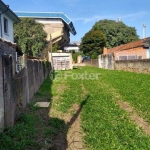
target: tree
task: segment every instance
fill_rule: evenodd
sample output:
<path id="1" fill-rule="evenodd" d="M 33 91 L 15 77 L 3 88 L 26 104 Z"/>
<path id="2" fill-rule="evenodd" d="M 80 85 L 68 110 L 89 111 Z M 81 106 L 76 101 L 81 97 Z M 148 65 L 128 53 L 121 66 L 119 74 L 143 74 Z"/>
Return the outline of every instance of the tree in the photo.
<path id="1" fill-rule="evenodd" d="M 130 42 L 135 41 L 139 39 L 139 37 L 136 32 L 136 29 L 134 27 L 130 27 L 126 25 L 122 22 L 117 22 L 113 20 L 101 20 L 96 23 L 95 24 L 92 28 L 92 30 L 101 30 L 104 34 L 106 37 L 106 47 L 109 48 L 115 47 L 121 45 L 121 44 L 125 44 Z"/>
<path id="2" fill-rule="evenodd" d="M 96 58 L 99 57 L 97 56 L 103 52 L 103 48 L 105 47 L 106 41 L 104 34 L 99 30 L 93 31 L 95 30 L 92 30 L 90 31 L 84 35 L 84 37 L 82 39 L 80 46 L 80 51 L 84 51 L 82 52 L 86 55 L 92 56 L 90 57 L 94 59 Z"/>
<path id="3" fill-rule="evenodd" d="M 78 56 L 83 54 L 81 53 L 83 52 L 75 52 L 77 53 L 72 53 L 72 56 L 74 63 L 77 63 L 78 60 Z"/>
<path id="4" fill-rule="evenodd" d="M 18 46 L 22 51 L 24 53 L 28 55 L 34 56 L 38 56 L 44 48 L 46 45 L 46 39 L 47 35 L 45 31 L 43 29 L 43 25 L 39 23 L 35 22 L 35 20 L 31 18 L 22 18 L 20 22 L 14 25 L 14 37 L 15 41 L 18 45 Z"/>
<path id="5" fill-rule="evenodd" d="M 58 43 L 54 43 L 52 47 L 52 52 L 57 52 L 59 50 L 59 46 Z"/>

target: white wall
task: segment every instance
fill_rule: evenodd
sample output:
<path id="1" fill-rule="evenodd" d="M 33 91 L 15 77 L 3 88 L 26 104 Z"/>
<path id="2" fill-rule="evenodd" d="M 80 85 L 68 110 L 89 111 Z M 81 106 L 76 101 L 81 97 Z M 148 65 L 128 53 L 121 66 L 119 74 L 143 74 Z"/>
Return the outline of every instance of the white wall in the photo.
<path id="1" fill-rule="evenodd" d="M 45 18 L 39 18 L 37 19 L 36 17 L 35 21 L 39 23 L 45 24 L 54 23 L 58 23 L 61 24 L 59 23 L 63 24 L 62 20 L 61 19 L 57 19 Z"/>
<path id="2" fill-rule="evenodd" d="M 149 59 L 150 57 L 150 47 L 146 49 L 146 58 Z"/>
<path id="3" fill-rule="evenodd" d="M 67 53 L 68 52 L 72 50 L 75 50 L 75 52 L 79 52 L 79 47 L 64 47 L 64 49 Z"/>
<path id="4" fill-rule="evenodd" d="M 72 54 L 70 53 L 52 53 L 52 55 L 49 51 L 48 53 L 49 57 L 49 62 L 51 62 L 51 57 L 55 58 L 53 57 L 60 58 L 61 59 L 62 57 L 62 61 L 64 58 L 68 58 L 70 63 L 69 64 L 69 68 L 72 69 L 73 68 L 72 63 Z"/>
<path id="5" fill-rule="evenodd" d="M 1 30 L 0 33 L 0 37 L 7 41 L 14 43 L 13 29 L 13 20 L 12 22 L 11 17 L 10 19 L 7 15 L 3 14 L 1 15 L 2 27 L 2 38 L 1 35 Z M 7 20 L 8 18 L 8 34 L 5 34 L 4 31 L 4 16 Z"/>

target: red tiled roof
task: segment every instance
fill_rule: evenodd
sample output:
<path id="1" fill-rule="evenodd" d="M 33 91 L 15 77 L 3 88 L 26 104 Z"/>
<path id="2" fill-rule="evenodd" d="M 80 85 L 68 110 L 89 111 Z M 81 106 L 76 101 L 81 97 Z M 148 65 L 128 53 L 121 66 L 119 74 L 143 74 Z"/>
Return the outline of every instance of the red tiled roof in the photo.
<path id="1" fill-rule="evenodd" d="M 143 47 L 144 45 L 144 41 L 148 41 L 146 40 L 150 41 L 150 37 L 147 38 L 143 39 L 142 39 L 132 42 L 122 45 L 112 48 L 107 50 L 107 53 L 114 53 L 112 52 L 127 50 L 133 48 L 139 47 Z"/>

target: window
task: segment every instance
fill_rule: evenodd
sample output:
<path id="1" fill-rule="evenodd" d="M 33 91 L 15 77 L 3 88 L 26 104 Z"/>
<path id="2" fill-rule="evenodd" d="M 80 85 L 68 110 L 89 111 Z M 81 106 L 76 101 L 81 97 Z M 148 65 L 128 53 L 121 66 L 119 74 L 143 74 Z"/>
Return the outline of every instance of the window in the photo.
<path id="1" fill-rule="evenodd" d="M 7 34 L 8 34 L 8 18 L 7 20 L 4 16 L 4 33 Z"/>

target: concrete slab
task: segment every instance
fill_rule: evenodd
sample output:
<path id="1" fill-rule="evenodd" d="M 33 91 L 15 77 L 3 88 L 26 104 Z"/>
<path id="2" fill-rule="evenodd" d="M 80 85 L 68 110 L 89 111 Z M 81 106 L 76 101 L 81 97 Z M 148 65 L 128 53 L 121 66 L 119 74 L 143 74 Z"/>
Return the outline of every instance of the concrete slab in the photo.
<path id="1" fill-rule="evenodd" d="M 36 106 L 43 108 L 48 108 L 50 104 L 50 102 L 35 102 L 37 103 L 33 106 L 37 107 Z"/>

